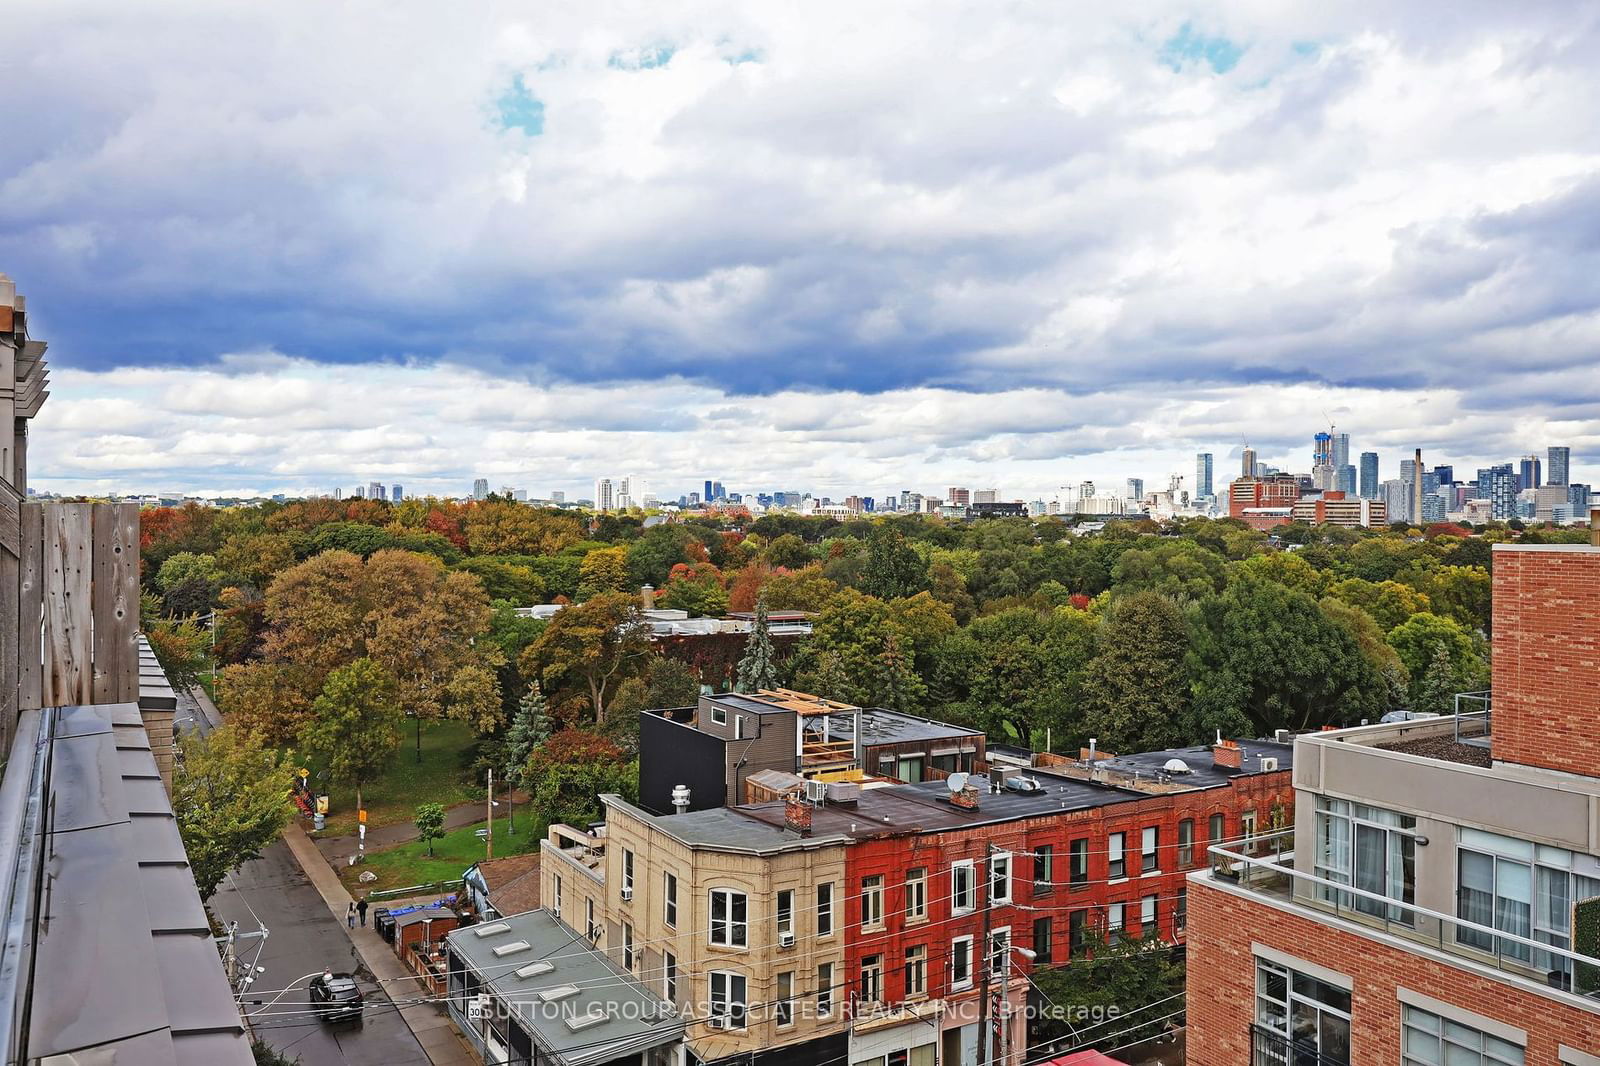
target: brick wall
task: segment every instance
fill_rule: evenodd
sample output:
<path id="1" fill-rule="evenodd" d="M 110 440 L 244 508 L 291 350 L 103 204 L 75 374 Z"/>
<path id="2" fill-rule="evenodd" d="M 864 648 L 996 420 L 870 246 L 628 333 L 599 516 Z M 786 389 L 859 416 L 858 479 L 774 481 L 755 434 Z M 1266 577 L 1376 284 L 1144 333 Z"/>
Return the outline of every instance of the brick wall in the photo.
<path id="1" fill-rule="evenodd" d="M 1600 775 L 1600 549 L 1581 547 L 1558 550 L 1496 545 L 1493 582 L 1493 751 L 1495 759 L 1593 776 Z"/>
<path id="2" fill-rule="evenodd" d="M 1404 988 L 1527 1031 L 1529 1066 L 1558 1063 L 1558 1044 L 1600 1051 L 1600 1016 L 1555 1002 L 1543 996 L 1417 955 L 1194 881 L 1190 888 L 1187 972 L 1187 1050 L 1189 1066 L 1237 1066 L 1250 1061 L 1249 1027 L 1254 1020 L 1254 941 L 1347 975 L 1352 978 L 1352 1064 L 1398 1063 L 1401 1008 L 1397 989 Z"/>

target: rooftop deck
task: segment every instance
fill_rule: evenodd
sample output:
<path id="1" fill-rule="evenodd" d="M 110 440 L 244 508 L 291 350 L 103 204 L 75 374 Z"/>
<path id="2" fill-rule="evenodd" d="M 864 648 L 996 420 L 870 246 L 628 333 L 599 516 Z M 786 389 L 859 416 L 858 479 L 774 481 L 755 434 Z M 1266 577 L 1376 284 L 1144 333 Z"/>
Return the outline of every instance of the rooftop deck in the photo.
<path id="1" fill-rule="evenodd" d="M 1406 950 L 1437 957 L 1441 962 L 1489 975 L 1600 1015 L 1600 961 L 1573 951 L 1319 877 L 1296 869 L 1293 829 L 1210 847 L 1210 867 L 1190 876 L 1226 891 L 1254 896 L 1279 908 L 1300 912 L 1308 919 L 1355 934 L 1386 939 Z"/>

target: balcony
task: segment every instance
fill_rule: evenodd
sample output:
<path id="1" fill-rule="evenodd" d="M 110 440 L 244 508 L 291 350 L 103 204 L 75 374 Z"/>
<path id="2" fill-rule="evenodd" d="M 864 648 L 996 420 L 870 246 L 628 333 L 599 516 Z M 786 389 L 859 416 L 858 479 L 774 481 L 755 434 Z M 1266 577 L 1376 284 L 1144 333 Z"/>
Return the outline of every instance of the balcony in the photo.
<path id="1" fill-rule="evenodd" d="M 1293 829 L 1256 837 L 1248 842 L 1211 846 L 1209 855 L 1211 879 L 1221 888 L 1235 890 L 1304 912 L 1306 918 L 1359 935 L 1383 934 L 1405 943 L 1396 945 L 1425 955 L 1436 953 L 1465 968 L 1493 971 L 1498 979 L 1539 990 L 1571 1005 L 1600 1015 L 1600 963 L 1597 958 L 1306 873 L 1294 868 Z M 1254 1058 L 1255 1063 L 1316 1063 L 1292 1053 L 1289 1058 Z"/>
<path id="2" fill-rule="evenodd" d="M 1350 1066 L 1347 1059 L 1330 1057 L 1320 1054 L 1315 1048 L 1284 1034 L 1258 1024 L 1251 1025 L 1251 1066 Z"/>

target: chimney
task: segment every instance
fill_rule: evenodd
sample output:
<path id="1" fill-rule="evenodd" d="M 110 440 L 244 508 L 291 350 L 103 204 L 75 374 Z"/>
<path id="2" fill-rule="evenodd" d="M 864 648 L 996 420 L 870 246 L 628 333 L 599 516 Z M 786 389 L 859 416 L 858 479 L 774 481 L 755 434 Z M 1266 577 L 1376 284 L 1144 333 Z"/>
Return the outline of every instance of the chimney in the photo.
<path id="1" fill-rule="evenodd" d="M 642 609 L 646 610 L 650 610 L 654 608 L 655 592 L 653 585 L 647 583 L 640 589 L 640 600 Z"/>
<path id="2" fill-rule="evenodd" d="M 950 792 L 950 801 L 953 806 L 968 810 L 979 810 L 979 790 L 969 785 L 959 791 Z"/>
<path id="3" fill-rule="evenodd" d="M 1224 740 L 1214 746 L 1213 751 L 1214 764 L 1218 767 L 1225 767 L 1237 769 L 1242 768 L 1242 753 L 1236 741 L 1230 740 Z"/>
<path id="4" fill-rule="evenodd" d="M 814 807 L 804 799 L 803 795 L 791 793 L 784 799 L 784 813 L 785 827 L 797 832 L 803 837 L 811 836 Z"/>

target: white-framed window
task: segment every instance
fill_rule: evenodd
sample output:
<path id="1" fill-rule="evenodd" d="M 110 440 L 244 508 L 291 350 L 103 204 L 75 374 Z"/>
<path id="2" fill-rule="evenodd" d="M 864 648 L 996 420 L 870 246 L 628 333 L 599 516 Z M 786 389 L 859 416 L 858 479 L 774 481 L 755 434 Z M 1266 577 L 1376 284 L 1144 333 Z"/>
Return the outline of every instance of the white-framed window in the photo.
<path id="1" fill-rule="evenodd" d="M 910 998 L 924 996 L 927 990 L 926 974 L 927 962 L 927 945 L 915 945 L 905 949 L 904 968 L 905 997 Z"/>
<path id="2" fill-rule="evenodd" d="M 720 888 L 710 890 L 710 918 L 709 942 L 715 946 L 744 948 L 748 943 L 747 897 L 745 893 L 731 889 Z"/>
<path id="3" fill-rule="evenodd" d="M 1159 840 L 1159 828 L 1152 826 L 1143 828 L 1141 839 L 1141 873 L 1146 874 L 1158 872 L 1159 868 L 1158 848 Z"/>
<path id="4" fill-rule="evenodd" d="M 553 897 L 551 910 L 553 915 L 558 918 L 561 916 L 562 910 L 563 888 L 563 882 L 562 877 L 558 874 L 553 877 Z"/>
<path id="5" fill-rule="evenodd" d="M 663 895 L 664 905 L 664 920 L 667 926 L 676 928 L 678 919 L 678 880 L 675 874 L 667 871 L 664 875 L 664 890 Z"/>
<path id="6" fill-rule="evenodd" d="M 635 951 L 634 930 L 631 923 L 625 922 L 622 925 L 622 943 L 623 963 L 626 971 L 633 972 L 635 964 Z"/>
<path id="7" fill-rule="evenodd" d="M 1011 876 L 1012 856 L 1006 852 L 995 852 L 989 859 L 990 882 L 989 887 L 991 901 L 997 904 L 1006 904 L 1012 902 L 1012 880 Z"/>
<path id="8" fill-rule="evenodd" d="M 1245 854 L 1254 855 L 1256 851 L 1257 813 L 1254 809 L 1240 813 L 1240 830 L 1242 841 L 1242 849 Z"/>
<path id="9" fill-rule="evenodd" d="M 1318 877 L 1409 904 L 1415 901 L 1415 817 L 1318 795 L 1315 818 L 1315 872 Z M 1318 898 L 1359 912 L 1411 925 L 1414 913 L 1403 907 L 1389 905 L 1323 885 L 1318 887 Z"/>
<path id="10" fill-rule="evenodd" d="M 720 1021 L 720 1028 L 741 1030 L 746 1027 L 747 1009 L 747 980 L 744 975 L 733 971 L 714 970 L 709 973 L 709 1009 L 708 1016 L 715 1024 Z"/>
<path id="11" fill-rule="evenodd" d="M 1125 928 L 1125 905 L 1121 903 L 1110 903 L 1106 909 L 1106 930 L 1108 939 L 1120 934 Z"/>
<path id="12" fill-rule="evenodd" d="M 905 884 L 905 914 L 908 920 L 919 920 L 927 917 L 927 868 L 914 868 L 908 872 Z"/>
<path id="13" fill-rule="evenodd" d="M 631 897 L 634 887 L 635 854 L 632 850 L 624 849 L 622 853 L 622 888 L 625 896 Z"/>
<path id="14" fill-rule="evenodd" d="M 884 918 L 883 903 L 884 879 L 883 875 L 873 875 L 862 878 L 860 895 L 861 911 L 861 925 L 865 928 L 881 926 Z"/>
<path id="15" fill-rule="evenodd" d="M 877 1003 L 883 1000 L 883 954 L 863 956 L 860 969 L 859 1000 L 865 1003 Z"/>
<path id="16" fill-rule="evenodd" d="M 781 1028 L 792 1025 L 794 1021 L 794 1003 L 793 999 L 794 977 L 793 972 L 782 972 L 777 975 L 776 984 L 777 999 L 775 1005 L 775 1018 L 777 1026 Z"/>
<path id="17" fill-rule="evenodd" d="M 1113 881 L 1126 877 L 1125 842 L 1125 833 L 1119 832 L 1109 834 L 1108 841 L 1108 878 Z"/>
<path id="18" fill-rule="evenodd" d="M 1192 866 L 1194 861 L 1194 836 L 1195 824 L 1193 819 L 1183 819 L 1178 823 L 1177 838 L 1178 847 L 1177 862 L 1180 870 Z"/>
<path id="19" fill-rule="evenodd" d="M 1034 881 L 1034 894 L 1052 891 L 1053 887 L 1053 845 L 1046 844 L 1039 846 L 1035 849 L 1033 859 Z"/>
<path id="20" fill-rule="evenodd" d="M 1010 961 L 1011 938 L 1009 927 L 1001 927 L 992 931 L 990 935 L 988 961 L 990 968 L 991 977 L 1003 980 L 1006 976 Z"/>
<path id="21" fill-rule="evenodd" d="M 733 719 L 733 739 L 740 740 L 744 738 L 744 730 L 745 716 L 741 715 L 735 715 Z"/>
<path id="22" fill-rule="evenodd" d="M 663 954 L 663 998 L 669 1003 L 675 1006 L 677 1002 L 677 983 L 678 975 L 676 955 L 670 951 Z"/>
<path id="23" fill-rule="evenodd" d="M 1317 978 L 1258 957 L 1256 1021 L 1261 1027 L 1284 1038 L 1287 1052 L 1290 1040 L 1296 1055 L 1307 1055 L 1320 1066 L 1350 1066 L 1350 993 Z M 1299 1061 L 1297 1056 L 1285 1061 Z"/>
<path id="24" fill-rule="evenodd" d="M 1156 932 L 1157 912 L 1157 895 L 1147 895 L 1141 899 L 1140 919 L 1141 923 L 1141 935 L 1148 936 Z"/>
<path id="25" fill-rule="evenodd" d="M 794 889 L 784 889 L 778 891 L 776 895 L 776 931 L 781 942 L 786 936 L 792 939 L 794 935 Z"/>
<path id="26" fill-rule="evenodd" d="M 728 719 L 728 712 L 726 708 L 713 702 L 710 709 L 710 716 L 713 723 L 720 725 L 726 724 Z"/>
<path id="27" fill-rule="evenodd" d="M 1574 854 L 1566 850 L 1470 829 L 1461 829 L 1458 850 L 1458 918 L 1564 949 L 1569 948 L 1571 907 L 1574 901 L 1600 896 L 1600 879 L 1574 872 Z M 1459 942 L 1508 957 L 1563 976 L 1570 976 L 1570 959 L 1472 929 L 1456 927 Z"/>
<path id="28" fill-rule="evenodd" d="M 1525 1049 L 1519 1045 L 1452 1020 L 1405 1004 L 1402 1016 L 1402 1066 L 1525 1066 Z"/>
<path id="29" fill-rule="evenodd" d="M 974 938 L 970 936 L 955 937 L 951 943 L 951 984 L 954 989 L 962 989 L 971 987 L 973 980 L 973 952 Z"/>
<path id="30" fill-rule="evenodd" d="M 834 886 L 832 882 L 821 882 L 816 887 L 816 917 L 817 937 L 822 938 L 832 935 L 834 924 Z"/>
<path id="31" fill-rule="evenodd" d="M 957 914 L 968 913 L 976 908 L 976 883 L 975 864 L 971 859 L 953 863 L 951 870 L 952 894 L 952 911 Z"/>
<path id="32" fill-rule="evenodd" d="M 834 964 L 829 962 L 818 964 L 817 971 L 816 1010 L 819 1018 L 826 1018 L 831 1016 L 833 1008 L 834 996 Z"/>

